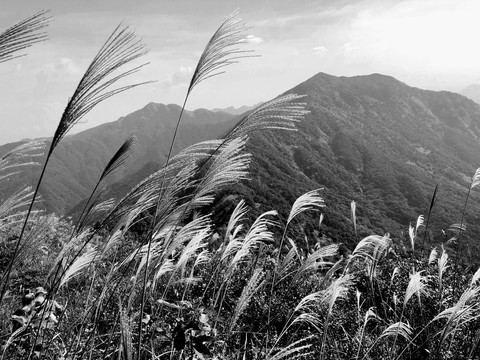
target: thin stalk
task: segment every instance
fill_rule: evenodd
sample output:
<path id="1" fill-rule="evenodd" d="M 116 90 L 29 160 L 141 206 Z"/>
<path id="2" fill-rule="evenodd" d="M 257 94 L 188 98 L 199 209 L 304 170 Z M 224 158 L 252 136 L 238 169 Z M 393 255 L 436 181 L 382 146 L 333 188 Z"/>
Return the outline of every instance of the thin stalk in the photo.
<path id="1" fill-rule="evenodd" d="M 147 282 L 148 270 L 150 262 L 150 258 L 151 244 L 153 240 L 153 232 L 155 225 L 157 221 L 158 212 L 158 208 L 162 199 L 162 195 L 158 197 L 155 215 L 149 227 L 148 236 L 148 246 L 147 250 L 145 268 L 143 276 L 143 282 L 140 311 L 139 319 L 138 324 L 138 335 L 137 356 L 137 360 L 139 360 L 141 356 L 141 351 L 142 329 L 143 325 L 142 318 L 145 305 L 146 293 L 146 286 Z M 173 147 L 175 142 L 179 127 L 184 111 L 190 92 L 188 91 L 183 103 L 176 126 L 167 157 L 164 167 L 167 167 L 171 158 Z M 162 185 L 164 181 L 166 174 L 164 174 L 164 180 L 162 180 Z"/>

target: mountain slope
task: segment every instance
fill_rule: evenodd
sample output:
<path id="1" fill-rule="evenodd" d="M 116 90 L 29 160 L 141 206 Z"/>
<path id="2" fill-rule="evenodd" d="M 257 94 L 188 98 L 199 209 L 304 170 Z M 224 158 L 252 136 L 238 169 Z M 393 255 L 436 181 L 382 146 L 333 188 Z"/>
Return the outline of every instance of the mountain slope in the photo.
<path id="1" fill-rule="evenodd" d="M 408 236 L 408 223 L 415 222 L 418 215 L 427 214 L 435 184 L 440 184 L 439 196 L 433 212 L 432 240 L 445 240 L 440 232 L 454 223 L 460 223 L 462 210 L 471 177 L 480 163 L 480 106 L 460 95 L 448 92 L 427 91 L 407 86 L 391 77 L 377 74 L 352 77 L 336 77 L 320 73 L 289 91 L 307 95 L 306 102 L 311 112 L 295 133 L 287 132 L 275 132 L 257 133 L 252 138 L 248 149 L 255 155 L 252 170 L 252 181 L 241 190 L 260 209 L 280 208 L 285 217 L 290 203 L 305 191 L 322 187 L 326 202 L 324 235 L 350 241 L 355 238 L 350 218 L 350 201 L 355 200 L 357 204 L 357 222 L 361 235 L 389 232 L 401 237 Z M 467 211 L 468 234 L 479 234 L 479 194 L 473 192 Z"/>
<path id="2" fill-rule="evenodd" d="M 151 103 L 143 108 L 116 121 L 99 126 L 65 138 L 56 149 L 49 165 L 40 193 L 43 199 L 43 206 L 48 210 L 63 214 L 67 212 L 79 202 L 87 197 L 92 189 L 106 164 L 128 136 L 133 133 L 137 136 L 138 140 L 135 152 L 125 168 L 118 173 L 116 180 L 134 174 L 150 162 L 161 163 L 165 161 L 178 117 L 181 109 L 178 105 L 167 105 Z M 186 147 L 197 142 L 217 137 L 227 131 L 232 126 L 233 116 L 225 113 L 216 113 L 203 109 L 192 111 L 186 111 L 179 129 L 179 133 L 174 148 L 174 154 Z M 5 198 L 23 184 L 34 185 L 39 176 L 40 167 L 32 167 L 2 183 L 0 191 L 0 199 Z M 0 154 L 5 153 L 16 144 L 6 144 L 0 148 Z"/>

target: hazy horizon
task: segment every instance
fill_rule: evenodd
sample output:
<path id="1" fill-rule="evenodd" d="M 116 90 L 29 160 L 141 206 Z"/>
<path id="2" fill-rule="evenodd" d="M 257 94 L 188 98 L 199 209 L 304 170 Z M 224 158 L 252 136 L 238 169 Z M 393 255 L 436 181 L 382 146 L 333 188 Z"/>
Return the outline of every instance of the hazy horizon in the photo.
<path id="1" fill-rule="evenodd" d="M 242 18 L 251 28 L 245 48 L 254 49 L 259 58 L 246 59 L 226 69 L 226 74 L 207 81 L 196 88 L 187 104 L 187 109 L 239 107 L 268 100 L 320 72 L 341 76 L 365 75 L 375 73 L 390 75 L 411 86 L 432 90 L 458 91 L 480 81 L 480 52 L 474 45 L 480 26 L 475 15 L 480 11 L 480 3 L 473 1 L 426 0 L 421 2 L 412 0 L 317 1 L 311 0 L 296 4 L 285 1 L 212 1 L 208 2 L 182 1 L 148 1 L 137 2 L 108 0 L 100 2 L 86 1 L 80 3 L 52 0 L 42 1 L 42 8 L 36 2 L 22 0 L 4 4 L 0 16 L 0 31 L 42 9 L 50 9 L 53 20 L 48 29 L 49 40 L 27 50 L 27 56 L 0 65 L 0 106 L 2 119 L 1 144 L 22 139 L 52 136 L 64 107 L 89 63 L 107 37 L 120 21 L 132 27 L 150 50 L 145 60 L 151 63 L 129 81 L 158 80 L 154 83 L 107 100 L 85 118 L 85 123 L 76 125 L 74 132 L 115 120 L 144 106 L 149 102 L 182 104 L 191 73 L 207 41 L 226 15 L 238 7 Z"/>

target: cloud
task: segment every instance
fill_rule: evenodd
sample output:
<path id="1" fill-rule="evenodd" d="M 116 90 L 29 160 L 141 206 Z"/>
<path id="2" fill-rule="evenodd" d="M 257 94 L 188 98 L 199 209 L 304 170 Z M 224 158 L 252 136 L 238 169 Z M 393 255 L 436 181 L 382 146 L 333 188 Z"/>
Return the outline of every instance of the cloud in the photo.
<path id="1" fill-rule="evenodd" d="M 73 60 L 65 57 L 61 57 L 40 67 L 36 75 L 37 81 L 39 84 L 56 83 L 63 83 L 72 81 L 78 79 L 81 74 L 80 69 L 76 65 Z"/>
<path id="2" fill-rule="evenodd" d="M 342 46 L 342 50 L 345 55 L 349 55 L 357 48 L 349 42 L 347 43 L 346 43 Z"/>
<path id="3" fill-rule="evenodd" d="M 261 38 L 253 35 L 248 35 L 246 38 L 246 40 L 248 43 L 257 44 L 263 43 L 265 41 Z"/>
<path id="4" fill-rule="evenodd" d="M 160 82 L 160 87 L 164 89 L 174 88 L 186 85 L 190 82 L 193 72 L 193 68 L 188 66 L 186 67 L 181 66 L 178 71 L 176 71 L 167 77 L 167 78 Z"/>
<path id="5" fill-rule="evenodd" d="M 327 48 L 324 46 L 317 46 L 312 49 L 312 50 L 314 53 L 314 54 L 322 56 L 328 53 L 328 48 Z"/>

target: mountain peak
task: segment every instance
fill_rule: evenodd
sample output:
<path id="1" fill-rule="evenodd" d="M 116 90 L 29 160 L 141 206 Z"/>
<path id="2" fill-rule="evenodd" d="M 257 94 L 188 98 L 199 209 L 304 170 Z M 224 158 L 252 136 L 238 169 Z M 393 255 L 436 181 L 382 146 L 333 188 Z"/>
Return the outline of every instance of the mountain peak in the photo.
<path id="1" fill-rule="evenodd" d="M 391 76 L 378 73 L 374 73 L 366 75 L 346 76 L 336 76 L 321 72 L 308 79 L 306 82 L 315 81 L 326 81 L 336 85 L 340 83 L 351 84 L 373 85 L 373 84 L 385 86 L 396 86 L 401 85 L 408 86 L 402 82 Z"/>

